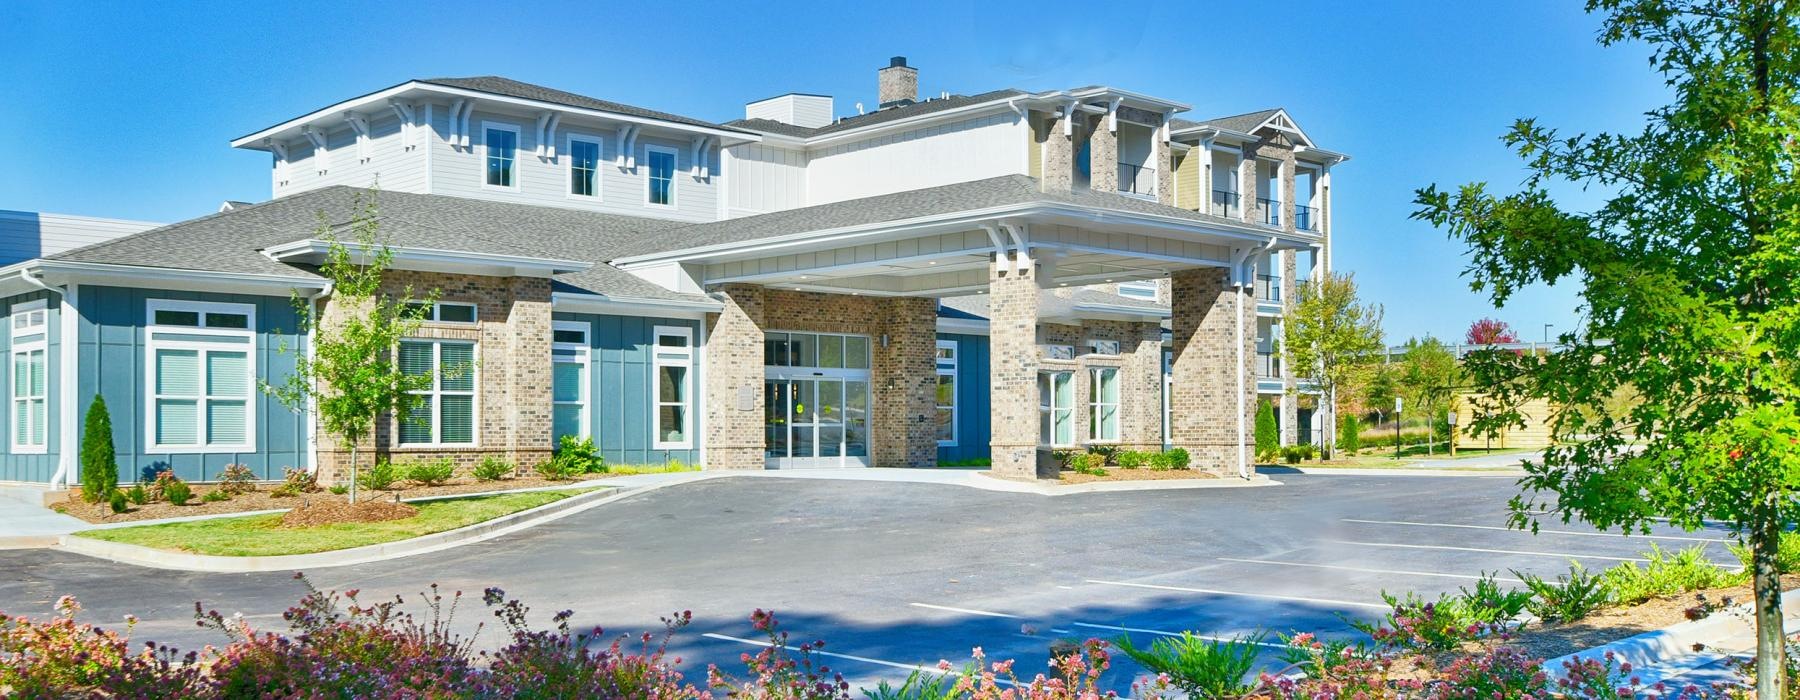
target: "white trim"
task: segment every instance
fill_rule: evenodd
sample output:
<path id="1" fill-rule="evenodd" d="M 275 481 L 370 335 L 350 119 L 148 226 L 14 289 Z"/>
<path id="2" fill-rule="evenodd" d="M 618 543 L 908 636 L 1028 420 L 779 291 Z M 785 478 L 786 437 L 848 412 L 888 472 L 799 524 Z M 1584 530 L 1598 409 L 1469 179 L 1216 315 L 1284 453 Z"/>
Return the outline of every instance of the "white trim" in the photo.
<path id="1" fill-rule="evenodd" d="M 78 403 L 79 327 L 80 314 L 78 310 L 79 284 L 67 283 L 60 296 L 59 324 L 60 328 L 58 348 L 61 360 L 58 375 L 60 404 L 59 409 L 59 474 L 71 481 L 77 479 L 80 467 L 79 450 L 80 431 L 76 428 L 81 414 Z M 57 477 L 53 476 L 51 485 L 58 486 Z"/>
<path id="2" fill-rule="evenodd" d="M 1053 449 L 1072 448 L 1081 443 L 1075 429 L 1074 412 L 1080 400 L 1075 394 L 1073 383 L 1075 381 L 1074 370 L 1039 370 L 1038 378 L 1047 378 L 1047 383 L 1039 386 L 1040 399 L 1037 405 L 1041 422 L 1047 414 L 1049 431 L 1048 442 L 1040 429 L 1039 444 Z M 1068 413 L 1070 431 L 1068 443 L 1056 442 L 1056 413 L 1065 411 Z M 1057 406 L 1056 399 L 1059 377 L 1062 377 L 1061 385 L 1071 386 L 1069 393 L 1071 404 L 1065 407 Z"/>
<path id="3" fill-rule="evenodd" d="M 553 321 L 552 350 L 552 386 L 552 430 L 554 439 L 555 407 L 561 405 L 576 405 L 579 409 L 579 428 L 576 436 L 582 440 L 592 437 L 592 386 L 594 382 L 591 354 L 592 323 L 585 321 Z M 557 401 L 554 396 L 554 386 L 555 378 L 554 365 L 559 363 L 554 354 L 556 350 L 570 351 L 575 359 L 561 363 L 579 365 L 581 372 L 579 396 L 575 401 Z M 582 333 L 582 340 L 578 343 L 555 341 L 554 334 L 558 331 L 570 331 Z"/>
<path id="4" fill-rule="evenodd" d="M 704 320 L 704 314 L 721 311 L 724 305 L 711 299 L 679 300 L 623 297 L 575 292 L 552 292 L 552 310 L 561 311 L 615 315 L 644 316 Z"/>
<path id="5" fill-rule="evenodd" d="M 193 301 L 161 298 L 146 299 L 144 328 L 144 437 L 146 454 L 207 454 L 253 452 L 257 451 L 258 354 L 256 304 Z M 156 405 L 164 396 L 159 390 L 157 354 L 163 350 L 194 351 L 198 369 L 196 395 L 168 395 L 171 400 L 191 399 L 194 404 L 196 442 L 189 444 L 166 444 L 158 441 L 159 416 Z M 215 352 L 244 353 L 247 373 L 245 381 L 243 442 L 217 443 L 212 441 L 208 409 L 215 400 L 236 401 L 237 397 L 215 397 L 207 383 L 210 356 Z M 198 326 L 157 324 L 157 311 L 196 312 Z M 206 318 L 211 313 L 245 316 L 246 328 L 213 328 Z M 158 332 L 214 337 L 220 340 L 158 340 Z"/>
<path id="6" fill-rule="evenodd" d="M 951 402 L 948 408 L 951 416 L 950 425 L 951 432 L 948 440 L 940 438 L 937 442 L 938 446 L 952 447 L 957 446 L 959 438 L 960 396 L 961 383 L 959 374 L 960 362 L 960 350 L 958 341 L 938 339 L 934 348 L 939 351 L 947 349 L 951 351 L 948 359 L 940 357 L 934 352 L 935 377 L 950 376 L 952 384 Z M 934 389 L 934 419 L 937 411 L 947 407 L 941 404 L 936 404 L 936 394 Z"/>
<path id="7" fill-rule="evenodd" d="M 51 373 L 48 346 L 47 300 L 39 299 L 12 305 L 7 318 L 11 338 L 5 366 L 7 376 L 6 419 L 2 421 L 8 432 L 7 443 L 11 454 L 47 454 L 50 419 L 49 404 Z M 28 364 L 34 354 L 38 357 L 44 384 L 37 393 L 21 393 L 18 383 L 18 366 L 22 356 Z M 18 404 L 22 402 L 27 406 L 24 430 L 28 434 L 41 431 L 42 441 L 38 443 L 20 442 L 21 427 L 17 422 L 20 415 Z M 21 343 L 19 338 L 38 335 L 37 339 Z M 22 314 L 27 323 L 26 327 L 16 325 Z M 32 404 L 37 404 L 37 411 L 31 410 Z"/>
<path id="8" fill-rule="evenodd" d="M 1106 366 L 1088 367 L 1090 390 L 1087 404 L 1089 411 L 1089 435 L 1084 444 L 1109 444 L 1119 442 L 1123 393 L 1119 383 L 1122 381 L 1118 367 Z M 1116 397 L 1112 402 L 1101 401 L 1100 382 L 1101 374 L 1111 372 Z M 1101 432 L 1100 409 L 1109 406 L 1113 409 L 1112 420 L 1113 435 L 1109 437 L 1097 437 Z"/>
<path id="9" fill-rule="evenodd" d="M 696 349 L 694 342 L 694 331 L 691 326 L 653 326 L 650 349 L 652 370 L 649 391 L 652 450 L 692 449 L 694 441 L 693 427 L 695 410 L 698 404 L 693 391 L 695 386 L 694 375 Z M 665 402 L 661 400 L 659 383 L 661 367 L 684 367 L 682 394 L 684 400 L 680 402 Z M 662 441 L 661 408 L 665 405 L 682 407 L 682 441 Z M 686 345 L 680 347 L 660 345 L 662 337 L 681 337 Z M 678 358 L 663 358 L 664 353 L 683 356 Z"/>
<path id="10" fill-rule="evenodd" d="M 1124 297 L 1154 301 L 1158 295 L 1158 282 L 1154 279 L 1138 280 L 1118 283 L 1117 294 Z M 1142 292 L 1148 291 L 1147 295 Z"/>
<path id="11" fill-rule="evenodd" d="M 397 269 L 406 269 L 506 276 L 547 277 L 558 273 L 584 271 L 594 266 L 589 262 L 482 252 L 447 250 L 402 246 L 383 246 L 393 254 L 394 260 Z M 281 262 L 322 263 L 330 251 L 331 241 L 309 238 L 264 248 L 261 252 L 267 257 Z M 342 243 L 350 252 L 365 259 L 373 256 L 372 247 L 357 243 Z"/>
<path id="12" fill-rule="evenodd" d="M 643 163 L 644 175 L 644 206 L 657 208 L 678 209 L 679 195 L 678 179 L 680 153 L 678 149 L 645 143 L 643 147 L 644 159 Z M 668 203 L 658 203 L 651 201 L 652 185 L 655 175 L 649 157 L 651 153 L 660 153 L 668 155 L 671 159 L 668 183 Z"/>
<path id="13" fill-rule="evenodd" d="M 462 327 L 470 327 L 478 325 L 480 320 L 478 304 L 471 302 L 440 301 L 432 303 L 429 313 L 423 320 L 434 323 Z M 471 321 L 461 321 L 443 320 L 442 315 L 442 309 L 446 306 L 465 307 L 470 309 Z M 423 305 L 420 301 L 411 304 Z"/>
<path id="14" fill-rule="evenodd" d="M 481 125 L 482 138 L 481 143 L 482 149 L 479 167 L 482 189 L 510 191 L 520 191 L 520 178 L 519 155 L 522 150 L 522 129 L 519 125 L 491 120 L 482 120 Z M 511 132 L 514 138 L 512 152 L 509 156 L 509 175 L 510 185 L 499 185 L 489 182 L 488 177 L 489 167 L 488 160 L 493 157 L 488 144 L 489 132 L 495 130 Z"/>
<path id="15" fill-rule="evenodd" d="M 604 137 L 571 131 L 564 134 L 564 157 L 568 163 L 561 169 L 564 175 L 563 190 L 566 198 L 582 201 L 593 201 L 602 200 L 604 193 L 602 164 L 606 163 L 604 156 Z M 580 194 L 573 192 L 574 175 L 576 159 L 573 146 L 575 142 L 591 143 L 596 147 L 592 171 L 592 192 L 588 194 Z"/>
<path id="16" fill-rule="evenodd" d="M 478 341 L 461 339 L 412 337 L 403 339 L 401 343 L 428 343 L 432 349 L 430 388 L 407 393 L 431 398 L 430 442 L 403 442 L 401 420 L 397 415 L 390 443 L 394 451 L 420 449 L 481 447 L 480 345 Z M 447 396 L 471 396 L 471 433 L 469 442 L 443 442 L 442 437 L 442 397 Z M 446 390 L 442 388 L 443 378 L 442 347 L 447 344 L 471 347 L 471 359 L 469 368 L 470 390 Z"/>

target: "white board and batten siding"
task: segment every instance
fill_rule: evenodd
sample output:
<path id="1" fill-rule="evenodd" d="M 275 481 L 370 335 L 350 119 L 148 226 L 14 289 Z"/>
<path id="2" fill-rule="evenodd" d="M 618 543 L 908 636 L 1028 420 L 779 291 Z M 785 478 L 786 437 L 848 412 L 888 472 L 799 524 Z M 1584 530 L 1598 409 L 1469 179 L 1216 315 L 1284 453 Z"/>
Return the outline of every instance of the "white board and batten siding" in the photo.
<path id="1" fill-rule="evenodd" d="M 0 266 L 52 255 L 158 227 L 163 224 L 149 222 L 35 212 L 0 210 Z"/>
<path id="2" fill-rule="evenodd" d="M 724 183 L 728 190 L 726 216 L 732 218 L 797 208 L 807 206 L 807 158 L 804 151 L 754 143 L 725 148 L 724 166 L 729 175 Z"/>
<path id="3" fill-rule="evenodd" d="M 358 149 L 356 132 L 347 122 L 321 128 L 327 147 L 325 154 L 318 153 L 307 138 L 294 139 L 286 143 L 289 159 L 283 164 L 277 156 L 272 171 L 273 193 L 276 198 L 335 185 L 366 187 L 378 185 L 382 190 L 427 193 L 426 163 L 424 139 L 415 134 L 411 145 L 404 143 L 400 119 L 391 110 L 368 113 L 369 141 L 363 150 Z"/>
<path id="4" fill-rule="evenodd" d="M 724 179 L 716 147 L 708 147 L 706 156 L 711 160 L 711 176 L 694 178 L 692 139 L 684 135 L 655 133 L 655 127 L 645 126 L 636 140 L 635 168 L 619 168 L 619 136 L 616 124 L 589 121 L 565 112 L 555 133 L 556 157 L 541 159 L 537 156 L 536 112 L 498 112 L 478 106 L 469 119 L 468 149 L 450 144 L 449 104 L 433 105 L 430 135 L 430 192 L 434 194 L 685 221 L 712 221 L 720 218 L 719 183 Z M 503 188 L 486 185 L 485 126 L 505 125 L 519 130 L 515 158 L 515 187 Z M 568 140 L 570 136 L 601 143 L 597 196 L 570 195 Z M 674 206 L 648 205 L 648 176 L 645 146 L 664 147 L 675 151 Z"/>
<path id="5" fill-rule="evenodd" d="M 1026 174 L 1027 123 L 1009 111 L 897 133 L 888 133 L 873 138 L 811 150 L 807 176 L 807 205 L 815 205 L 1015 174 Z"/>

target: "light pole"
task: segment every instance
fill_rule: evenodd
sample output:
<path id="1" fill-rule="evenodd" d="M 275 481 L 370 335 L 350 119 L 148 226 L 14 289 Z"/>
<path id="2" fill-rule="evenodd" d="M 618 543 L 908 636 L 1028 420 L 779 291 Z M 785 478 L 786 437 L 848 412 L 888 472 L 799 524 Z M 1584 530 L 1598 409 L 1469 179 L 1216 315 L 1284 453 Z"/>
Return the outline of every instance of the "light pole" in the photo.
<path id="1" fill-rule="evenodd" d="M 1548 343 L 1548 339 L 1549 331 L 1554 325 L 1550 323 L 1543 324 L 1544 332 L 1544 343 L 1547 347 Z"/>

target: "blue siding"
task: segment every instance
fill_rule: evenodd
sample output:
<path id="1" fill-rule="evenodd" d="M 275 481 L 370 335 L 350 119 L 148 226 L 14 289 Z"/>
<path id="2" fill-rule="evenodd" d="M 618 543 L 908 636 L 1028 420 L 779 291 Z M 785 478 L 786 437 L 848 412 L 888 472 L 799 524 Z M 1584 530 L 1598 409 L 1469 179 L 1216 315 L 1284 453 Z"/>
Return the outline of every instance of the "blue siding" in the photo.
<path id="1" fill-rule="evenodd" d="M 114 442 L 122 481 L 134 480 L 149 470 L 173 469 L 181 479 L 214 481 L 226 465 L 237 463 L 250 467 L 260 478 L 281 479 L 284 467 L 301 467 L 309 464 L 305 414 L 291 410 L 257 390 L 250 401 L 255 415 L 255 451 L 246 453 L 150 453 L 148 447 L 146 408 L 147 392 L 145 346 L 146 300 L 171 299 L 256 305 L 255 365 L 259 381 L 280 383 L 295 370 L 295 354 L 303 351 L 303 339 L 295 333 L 299 317 L 287 297 L 85 286 L 79 290 L 79 392 L 83 415 L 96 392 L 104 397 L 113 421 Z"/>
<path id="2" fill-rule="evenodd" d="M 939 334 L 937 339 L 958 342 L 957 397 L 957 444 L 953 446 L 939 446 L 938 459 L 942 461 L 957 461 L 990 457 L 990 443 L 989 338 L 983 335 Z"/>
<path id="3" fill-rule="evenodd" d="M 0 326 L 0 376 L 0 397 L 5 400 L 0 406 L 0 476 L 1 481 L 48 482 L 55 472 L 60 454 L 60 427 L 59 423 L 61 358 L 58 348 L 61 341 L 60 296 L 47 291 L 39 291 L 0 299 L 0 313 L 4 314 L 4 324 Z M 11 454 L 11 438 L 15 420 L 12 406 L 11 315 L 13 306 L 37 300 L 47 300 L 46 381 L 46 454 Z"/>
<path id="4" fill-rule="evenodd" d="M 674 459 L 692 464 L 699 461 L 699 397 L 702 384 L 697 360 L 691 372 L 693 407 L 694 450 L 652 450 L 651 392 L 652 388 L 652 336 L 656 326 L 675 326 L 693 329 L 696 345 L 699 341 L 698 322 L 691 320 L 556 312 L 554 320 L 589 323 L 590 366 L 589 387 L 589 431 L 608 462 L 616 464 L 660 464 Z"/>

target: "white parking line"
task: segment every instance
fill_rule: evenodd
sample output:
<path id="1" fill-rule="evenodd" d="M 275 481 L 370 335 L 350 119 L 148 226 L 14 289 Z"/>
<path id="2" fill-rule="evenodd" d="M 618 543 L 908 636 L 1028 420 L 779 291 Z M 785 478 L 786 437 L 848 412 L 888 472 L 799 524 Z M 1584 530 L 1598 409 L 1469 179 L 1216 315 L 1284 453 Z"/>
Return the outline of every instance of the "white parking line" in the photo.
<path id="1" fill-rule="evenodd" d="M 907 664 L 860 656 L 813 650 L 808 653 L 822 656 L 843 659 L 911 671 L 921 671 L 927 673 L 944 674 L 935 665 Z M 763 647 L 777 646 L 770 641 L 740 638 L 716 633 L 702 633 L 702 637 Z M 1004 685 L 1014 685 L 1010 681 L 995 678 L 995 682 Z M 782 646 L 785 651 L 799 651 L 795 646 Z"/>
<path id="2" fill-rule="evenodd" d="M 1647 562 L 1644 558 L 1549 552 L 1462 547 L 1456 546 L 1366 542 L 1330 540 L 1326 544 L 1354 546 L 1461 551 L 1494 554 L 1555 557 L 1566 560 L 1577 559 L 1593 559 L 1613 561 Z"/>
<path id="3" fill-rule="evenodd" d="M 1405 575 L 1411 576 L 1438 577 L 1468 580 L 1480 580 L 1488 577 L 1483 576 L 1400 570 L 1391 570 L 1333 565 L 1305 563 L 1219 557 L 1219 561 L 1312 568 L 1369 573 Z M 1518 579 L 1506 577 L 1493 577 L 1497 582 L 1524 583 Z"/>
<path id="4" fill-rule="evenodd" d="M 1662 535 L 1632 535 L 1617 533 L 1550 530 L 1539 530 L 1536 534 L 1545 534 L 1602 537 L 1721 543 L 1730 541 L 1725 539 Z M 1345 518 L 1342 522 L 1368 524 L 1473 529 L 1506 531 L 1524 533 L 1530 532 L 1509 527 L 1461 524 L 1430 523 L 1403 521 L 1366 520 Z"/>
<path id="5" fill-rule="evenodd" d="M 946 606 L 915 602 L 911 602 L 910 606 L 929 609 L 959 613 L 971 615 L 1013 619 L 1020 619 L 1018 615 Z"/>
<path id="6" fill-rule="evenodd" d="M 1173 637 L 1180 637 L 1184 633 L 1152 629 L 1076 622 L 1072 626 L 1088 628 L 1127 632 L 1135 632 Z M 1219 642 L 1240 642 L 1270 648 L 1286 648 L 1284 644 L 1265 642 L 1256 642 L 1249 639 L 1239 639 L 1197 634 L 1192 634 L 1193 637 L 1205 640 Z"/>
<path id="7" fill-rule="evenodd" d="M 1151 584 L 1089 579 L 1086 583 L 1095 584 L 1163 590 L 1228 596 L 1260 598 L 1343 606 L 1349 606 L 1382 609 L 1389 609 L 1387 605 L 1381 604 L 1324 599 L 1297 596 L 1236 592 L 1219 590 Z"/>

